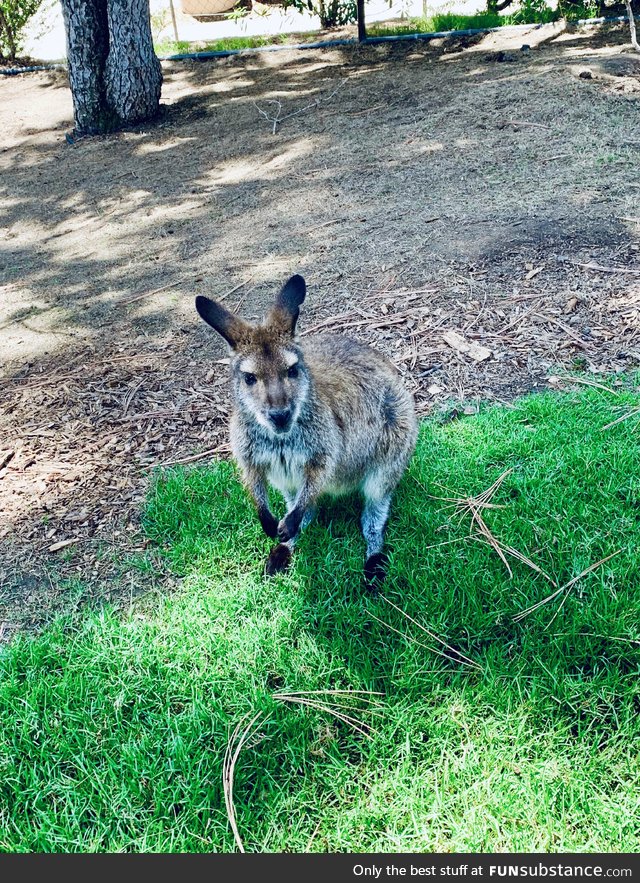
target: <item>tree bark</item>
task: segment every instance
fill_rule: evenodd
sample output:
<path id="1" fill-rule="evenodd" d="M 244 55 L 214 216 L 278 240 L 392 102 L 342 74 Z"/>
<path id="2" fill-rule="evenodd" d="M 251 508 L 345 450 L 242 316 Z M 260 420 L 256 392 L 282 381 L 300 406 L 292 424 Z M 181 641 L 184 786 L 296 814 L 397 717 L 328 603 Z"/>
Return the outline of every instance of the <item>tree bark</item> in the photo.
<path id="1" fill-rule="evenodd" d="M 76 131 L 80 134 L 98 134 L 108 131 L 115 126 L 115 121 L 107 105 L 104 86 L 104 71 L 108 50 L 108 24 L 106 10 L 106 0 L 63 0 L 62 5 L 65 23 L 69 79 L 73 100 Z"/>
<path id="2" fill-rule="evenodd" d="M 158 114 L 162 77 L 160 64 L 154 52 L 150 24 L 149 0 L 62 0 L 66 31 L 69 78 L 74 107 L 75 131 L 79 134 L 101 134 L 151 119 Z"/>
<path id="3" fill-rule="evenodd" d="M 108 0 L 108 17 L 110 44 L 105 73 L 107 100 L 117 116 L 122 122 L 130 125 L 153 118 L 158 112 L 162 81 L 161 65 L 154 52 L 150 22 L 149 0 Z"/>

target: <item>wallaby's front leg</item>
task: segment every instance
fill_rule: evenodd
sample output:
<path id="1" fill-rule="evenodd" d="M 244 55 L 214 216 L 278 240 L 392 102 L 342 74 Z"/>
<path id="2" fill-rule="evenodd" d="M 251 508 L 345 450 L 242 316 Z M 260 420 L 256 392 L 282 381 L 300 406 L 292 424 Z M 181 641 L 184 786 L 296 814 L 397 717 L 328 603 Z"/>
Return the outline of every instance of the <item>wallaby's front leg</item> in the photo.
<path id="1" fill-rule="evenodd" d="M 326 477 L 324 460 L 322 464 L 314 463 L 308 464 L 305 470 L 305 479 L 302 486 L 294 499 L 287 498 L 289 511 L 277 526 L 277 537 L 281 542 L 272 549 L 265 567 L 265 573 L 270 576 L 287 569 L 290 563 L 293 551 L 299 534 L 310 522 L 313 518 L 316 510 L 315 501 Z"/>
<path id="2" fill-rule="evenodd" d="M 326 466 L 324 460 L 320 462 L 313 462 L 308 464 L 305 469 L 305 479 L 295 498 L 292 508 L 278 524 L 277 533 L 278 538 L 284 543 L 296 539 L 298 534 L 312 519 L 315 512 L 315 506 L 319 491 L 326 483 Z"/>
<path id="3" fill-rule="evenodd" d="M 259 520 L 264 531 L 270 538 L 275 539 L 278 534 L 278 523 L 276 519 L 270 511 L 265 477 L 264 473 L 254 468 L 245 468 L 245 480 L 250 493 L 254 500 L 256 507 Z"/>
<path id="4" fill-rule="evenodd" d="M 297 534 L 284 542 L 281 542 L 271 550 L 265 566 L 265 572 L 268 577 L 287 569 L 290 563 L 295 546 L 301 532 L 311 521 L 315 515 L 315 507 L 308 507 L 300 524 Z"/>

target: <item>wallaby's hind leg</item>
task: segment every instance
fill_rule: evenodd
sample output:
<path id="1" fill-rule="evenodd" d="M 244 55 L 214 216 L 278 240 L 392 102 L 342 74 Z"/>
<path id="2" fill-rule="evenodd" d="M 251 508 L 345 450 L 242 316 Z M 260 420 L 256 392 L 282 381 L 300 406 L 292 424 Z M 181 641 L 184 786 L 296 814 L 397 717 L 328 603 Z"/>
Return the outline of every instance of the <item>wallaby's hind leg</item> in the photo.
<path id="1" fill-rule="evenodd" d="M 383 551 L 385 530 L 388 518 L 391 501 L 391 492 L 379 498 L 365 497 L 365 504 L 361 519 L 362 530 L 367 546 L 365 569 L 365 581 L 368 591 L 375 591 L 383 581 L 386 573 L 387 557 Z"/>
<path id="2" fill-rule="evenodd" d="M 287 569 L 290 563 L 295 546 L 302 530 L 306 528 L 313 519 L 317 510 L 313 507 L 307 510 L 304 515 L 299 529 L 295 536 L 284 542 L 279 544 L 272 549 L 265 565 L 265 575 L 272 576 Z M 289 508 L 289 501 L 287 498 L 286 502 Z"/>

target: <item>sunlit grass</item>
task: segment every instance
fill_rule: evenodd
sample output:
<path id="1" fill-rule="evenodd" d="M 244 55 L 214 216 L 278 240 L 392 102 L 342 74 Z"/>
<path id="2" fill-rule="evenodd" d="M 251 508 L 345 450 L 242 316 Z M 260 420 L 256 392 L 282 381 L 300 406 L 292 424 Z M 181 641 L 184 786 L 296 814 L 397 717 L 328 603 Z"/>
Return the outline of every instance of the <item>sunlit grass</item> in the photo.
<path id="1" fill-rule="evenodd" d="M 640 447 L 635 416 L 601 432 L 601 428 L 640 404 L 638 395 L 582 387 L 563 396 L 545 395 L 487 409 L 472 419 L 424 424 L 418 448 L 393 507 L 389 533 L 391 565 L 384 596 L 413 619 L 415 625 L 384 599 L 365 596 L 362 586 L 363 547 L 355 499 L 325 509 L 300 542 L 290 574 L 266 581 L 261 570 L 269 548 L 230 462 L 170 471 L 157 477 L 144 517 L 148 533 L 183 579 L 180 591 L 118 615 L 107 609 L 60 622 L 38 637 L 20 637 L 0 656 L 0 850 L 108 850 L 229 851 L 236 848 L 224 805 L 222 774 L 227 741 L 245 715 L 263 715 L 235 764 L 234 799 L 237 826 L 247 851 L 637 851 L 640 826 L 640 562 Z M 518 623 L 512 617 L 549 594 L 550 582 L 527 565 L 510 558 L 513 577 L 488 543 L 469 538 L 470 518 L 440 499 L 478 496 L 510 469 L 482 514 L 499 541 L 524 553 L 559 587 L 610 553 L 622 551 L 573 585 L 559 614 L 553 601 Z M 381 714 L 361 718 L 373 726 L 369 736 L 317 708 L 277 700 L 285 693 L 328 689 L 378 691 Z M 445 640 L 450 659 L 433 651 L 444 648 L 416 625 Z"/>

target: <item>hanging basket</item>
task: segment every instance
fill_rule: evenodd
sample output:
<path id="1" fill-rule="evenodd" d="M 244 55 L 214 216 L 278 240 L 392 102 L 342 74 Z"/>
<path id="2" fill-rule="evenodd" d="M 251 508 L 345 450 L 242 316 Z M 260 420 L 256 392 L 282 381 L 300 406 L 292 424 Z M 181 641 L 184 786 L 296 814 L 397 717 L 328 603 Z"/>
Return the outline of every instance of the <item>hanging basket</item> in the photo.
<path id="1" fill-rule="evenodd" d="M 219 15 L 229 11 L 235 6 L 238 0 L 180 0 L 181 4 L 181 9 L 184 14 L 196 17 L 202 17 Z"/>

